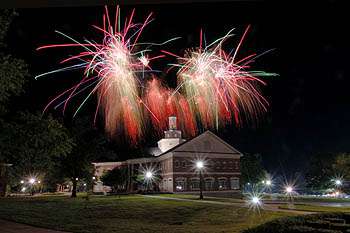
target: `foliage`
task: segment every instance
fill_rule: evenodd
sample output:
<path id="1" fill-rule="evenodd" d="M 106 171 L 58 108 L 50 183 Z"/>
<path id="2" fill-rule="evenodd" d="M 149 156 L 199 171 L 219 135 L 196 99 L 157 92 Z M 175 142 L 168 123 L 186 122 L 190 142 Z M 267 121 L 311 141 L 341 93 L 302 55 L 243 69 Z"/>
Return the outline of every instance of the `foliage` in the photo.
<path id="1" fill-rule="evenodd" d="M 341 176 L 345 179 L 350 180 L 350 154 L 345 153 L 341 153 L 336 156 L 335 161 L 333 165 L 333 169 Z"/>
<path id="2" fill-rule="evenodd" d="M 0 48 L 4 47 L 6 46 L 5 39 L 9 27 L 11 23 L 13 18 L 16 16 L 16 12 L 12 10 L 8 10 L 2 9 L 0 11 Z"/>
<path id="3" fill-rule="evenodd" d="M 345 179 L 345 180 L 350 179 L 350 154 L 344 153 L 334 154 L 328 153 L 323 154 L 319 154 L 312 156 L 308 169 L 305 176 L 307 185 L 308 187 L 316 189 L 324 189 L 329 188 L 335 186 L 330 182 L 332 182 L 332 178 L 341 177 Z"/>
<path id="4" fill-rule="evenodd" d="M 264 169 L 261 163 L 261 156 L 258 154 L 253 155 L 249 154 L 245 154 L 242 158 L 241 156 L 240 164 L 241 174 L 241 184 L 245 184 L 249 182 L 255 184 L 259 183 L 262 180 L 266 178 L 267 173 Z"/>
<path id="5" fill-rule="evenodd" d="M 127 171 L 128 171 L 126 167 L 118 167 L 106 172 L 102 175 L 101 180 L 104 184 L 105 185 L 112 187 L 113 191 L 113 192 L 123 190 L 127 189 L 126 188 L 128 175 L 127 177 Z"/>
<path id="6" fill-rule="evenodd" d="M 91 120 L 87 117 L 81 117 L 75 121 L 73 126 L 71 128 L 71 135 L 73 135 L 73 138 L 76 145 L 71 154 L 61 159 L 59 166 L 56 170 L 60 173 L 55 176 L 61 176 L 61 180 L 67 178 L 71 180 L 73 184 L 73 190 L 75 190 L 77 185 L 76 178 L 80 180 L 82 179 L 91 187 L 92 178 L 93 172 L 93 167 L 91 163 L 95 161 L 100 161 L 100 158 L 108 158 L 115 157 L 115 153 L 110 149 L 108 147 L 108 142 L 105 136 L 91 126 Z M 73 191 L 72 196 L 77 196 Z"/>
<path id="7" fill-rule="evenodd" d="M 334 173 L 332 165 L 334 163 L 335 157 L 333 154 L 325 153 L 321 154 L 317 154 L 311 157 L 310 163 L 308 167 L 308 170 L 305 177 L 307 187 L 315 189 L 325 189 L 329 187 L 330 178 L 334 176 Z"/>
<path id="8" fill-rule="evenodd" d="M 67 130 L 64 126 L 50 116 L 44 118 L 37 114 L 27 113 L 18 113 L 10 123 L 2 124 L 0 139 L 0 157 L 7 162 L 13 164 L 12 170 L 18 179 L 20 179 L 29 175 L 35 175 L 37 174 L 44 175 L 55 166 L 55 161 L 59 158 L 67 156 L 73 150 L 74 143 Z"/>
<path id="9" fill-rule="evenodd" d="M 23 85 L 25 84 L 28 73 L 27 64 L 23 60 L 15 58 L 12 55 L 4 54 L 1 50 L 0 55 L 0 117 L 6 112 L 6 108 L 9 100 L 11 96 L 17 96 L 23 92 Z M 0 48 L 4 48 L 6 44 L 4 39 L 7 33 L 8 28 L 15 14 L 11 11 L 7 10 L 0 10 Z"/>

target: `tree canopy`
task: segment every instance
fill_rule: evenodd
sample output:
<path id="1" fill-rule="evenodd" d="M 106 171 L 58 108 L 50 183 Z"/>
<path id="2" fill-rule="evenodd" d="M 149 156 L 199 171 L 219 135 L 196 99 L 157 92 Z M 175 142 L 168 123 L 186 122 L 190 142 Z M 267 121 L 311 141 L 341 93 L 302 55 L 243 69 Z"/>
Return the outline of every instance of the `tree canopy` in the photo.
<path id="1" fill-rule="evenodd" d="M 261 156 L 258 154 L 246 154 L 242 157 L 241 158 L 240 162 L 241 174 L 241 184 L 251 183 L 256 184 L 260 182 L 264 179 L 266 178 L 266 172 L 262 165 L 261 160 Z"/>

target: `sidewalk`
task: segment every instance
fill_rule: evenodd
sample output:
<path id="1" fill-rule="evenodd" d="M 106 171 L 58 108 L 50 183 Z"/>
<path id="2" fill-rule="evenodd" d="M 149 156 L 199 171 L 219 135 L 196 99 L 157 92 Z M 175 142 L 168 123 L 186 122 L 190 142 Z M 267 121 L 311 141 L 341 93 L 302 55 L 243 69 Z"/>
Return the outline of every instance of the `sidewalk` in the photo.
<path id="1" fill-rule="evenodd" d="M 0 219 L 0 232 L 3 233 L 66 233 L 61 231 L 57 231 L 41 228 L 39 228 L 23 224 L 12 222 Z"/>
<path id="2" fill-rule="evenodd" d="M 144 195 L 144 197 L 150 198 L 154 198 L 166 200 L 184 201 L 191 202 L 203 203 L 212 204 L 221 205 L 237 207 L 242 208 L 249 208 L 244 204 L 246 203 L 240 203 L 224 202 L 208 200 L 199 200 L 187 199 L 172 197 L 165 197 L 153 195 Z M 280 209 L 278 205 L 270 203 L 269 204 L 265 204 L 263 207 L 263 209 L 272 211 L 285 212 L 297 214 L 312 214 L 316 212 L 304 211 L 294 210 L 284 209 Z"/>

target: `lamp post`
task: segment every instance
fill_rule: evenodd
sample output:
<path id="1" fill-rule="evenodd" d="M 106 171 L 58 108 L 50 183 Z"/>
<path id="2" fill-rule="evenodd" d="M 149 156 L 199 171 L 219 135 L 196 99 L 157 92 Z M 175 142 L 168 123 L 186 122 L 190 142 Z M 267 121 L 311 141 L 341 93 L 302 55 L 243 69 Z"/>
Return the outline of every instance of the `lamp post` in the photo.
<path id="1" fill-rule="evenodd" d="M 149 187 L 150 183 L 152 186 L 153 172 L 151 171 L 146 171 L 145 176 L 146 182 L 146 186 L 147 190 L 145 191 L 149 191 Z"/>
<path id="2" fill-rule="evenodd" d="M 202 200 L 203 198 L 203 178 L 202 171 L 204 167 L 204 165 L 203 161 L 197 161 L 196 164 L 196 168 L 198 169 L 199 173 L 199 181 L 200 195 L 199 199 Z"/>
<path id="3" fill-rule="evenodd" d="M 31 195 L 33 196 L 35 191 L 34 188 L 35 190 L 34 184 L 35 186 L 36 179 L 35 178 L 31 178 L 30 177 L 29 182 L 31 189 Z"/>

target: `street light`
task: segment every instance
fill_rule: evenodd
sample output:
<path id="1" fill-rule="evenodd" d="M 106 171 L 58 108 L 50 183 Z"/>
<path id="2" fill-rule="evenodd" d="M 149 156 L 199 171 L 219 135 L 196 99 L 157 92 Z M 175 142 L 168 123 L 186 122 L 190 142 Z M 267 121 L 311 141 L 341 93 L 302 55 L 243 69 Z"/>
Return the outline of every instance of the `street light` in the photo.
<path id="1" fill-rule="evenodd" d="M 200 185 L 199 183 L 200 189 L 200 198 L 198 199 L 202 200 L 203 198 L 203 178 L 202 171 L 204 167 L 204 162 L 202 161 L 197 161 L 196 164 L 196 168 L 198 169 L 199 173 Z"/>
<path id="2" fill-rule="evenodd" d="M 341 186 L 342 185 L 342 181 L 340 179 L 336 179 L 335 182 L 336 187 L 337 186 Z"/>
<path id="3" fill-rule="evenodd" d="M 266 180 L 265 184 L 268 186 L 271 186 L 272 183 L 271 180 Z"/>
<path id="4" fill-rule="evenodd" d="M 293 191 L 293 187 L 289 186 L 288 185 L 285 189 L 285 190 L 287 194 L 291 194 Z"/>
<path id="5" fill-rule="evenodd" d="M 147 171 L 145 175 L 146 179 L 148 179 L 148 180 L 152 179 L 153 175 L 154 174 L 150 171 Z"/>
<path id="6" fill-rule="evenodd" d="M 30 178 L 29 182 L 30 184 L 34 184 L 36 180 L 34 179 L 36 178 Z"/>
<path id="7" fill-rule="evenodd" d="M 259 205 L 260 203 L 260 198 L 255 196 L 253 198 L 252 196 L 251 202 L 255 205 Z"/>

